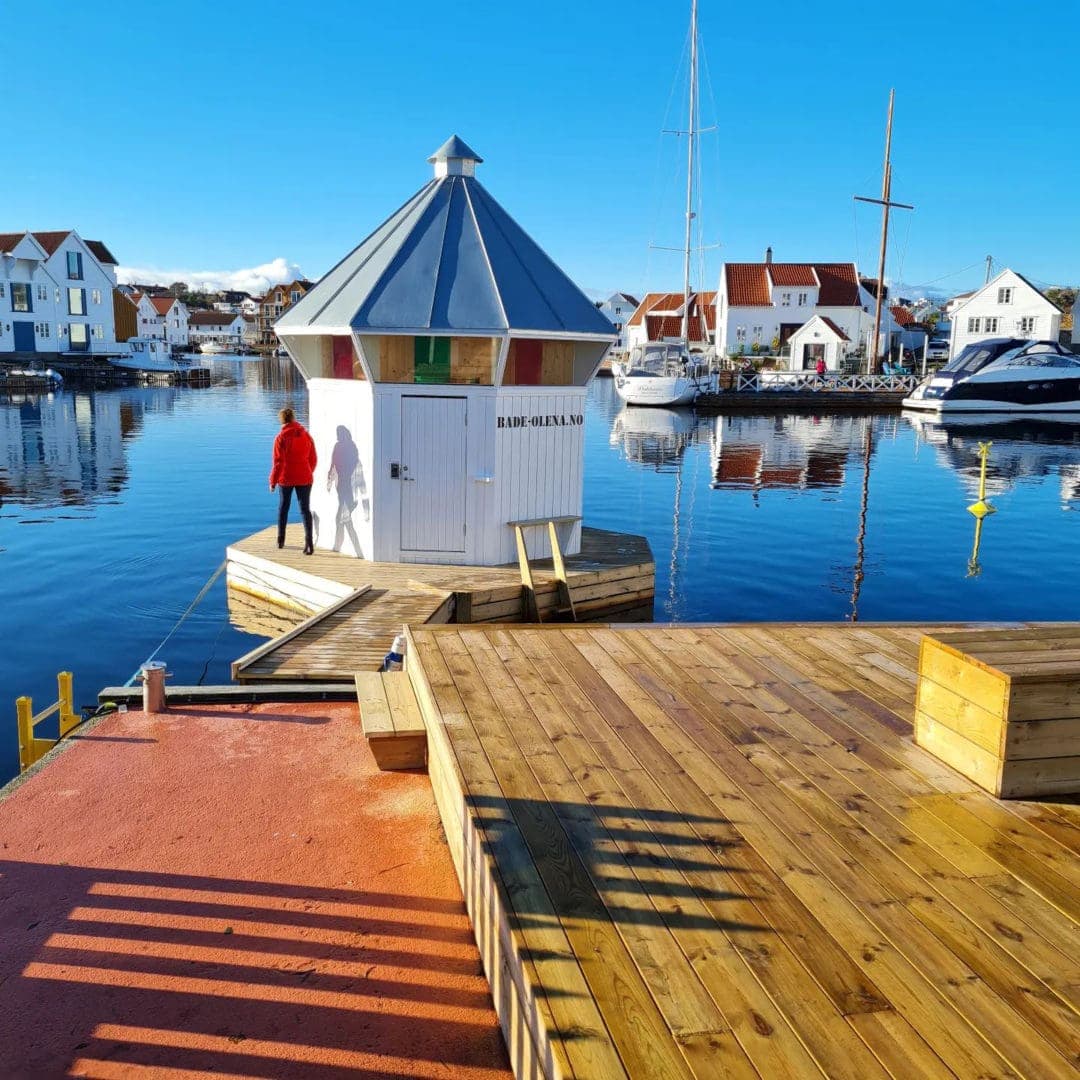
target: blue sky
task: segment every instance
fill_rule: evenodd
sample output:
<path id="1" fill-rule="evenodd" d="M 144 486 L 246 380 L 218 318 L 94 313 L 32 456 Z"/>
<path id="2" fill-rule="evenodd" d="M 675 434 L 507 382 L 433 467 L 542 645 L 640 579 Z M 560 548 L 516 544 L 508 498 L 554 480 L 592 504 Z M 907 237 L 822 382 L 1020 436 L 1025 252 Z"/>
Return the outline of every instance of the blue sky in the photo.
<path id="1" fill-rule="evenodd" d="M 681 2 L 409 3 L 346 2 L 129 4 L 45 0 L 29 5 L 0 0 L 8 70 L 5 168 L 0 179 L 0 229 L 68 227 L 108 242 L 124 266 L 197 270 L 247 269 L 281 257 L 317 278 L 430 176 L 426 156 L 455 131 L 487 158 L 478 176 L 583 288 L 640 290 L 681 285 L 680 258 L 648 247 L 681 244 L 681 146 L 661 128 L 681 125 L 686 81 L 675 78 L 685 52 L 689 5 Z M 879 212 L 853 206 L 851 195 L 879 193 L 885 108 L 890 85 L 897 90 L 893 195 L 918 209 L 896 217 L 888 277 L 953 292 L 981 283 L 985 254 L 1044 285 L 1080 283 L 1080 217 L 1075 208 L 1080 142 L 1076 137 L 1076 32 L 1062 5 L 949 2 L 903 14 L 848 2 L 748 4 L 701 0 L 701 33 L 708 65 L 704 122 L 719 126 L 703 139 L 703 239 L 723 246 L 707 255 L 706 284 L 713 287 L 721 259 L 758 260 L 770 243 L 779 260 L 856 259 L 867 273 L 876 269 Z"/>

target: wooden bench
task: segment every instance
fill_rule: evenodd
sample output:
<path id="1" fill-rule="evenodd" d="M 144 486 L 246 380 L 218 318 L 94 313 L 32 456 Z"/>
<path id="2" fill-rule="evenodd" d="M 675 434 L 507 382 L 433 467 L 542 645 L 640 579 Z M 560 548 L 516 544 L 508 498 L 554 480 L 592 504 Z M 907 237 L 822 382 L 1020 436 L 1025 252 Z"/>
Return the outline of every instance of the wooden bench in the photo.
<path id="1" fill-rule="evenodd" d="M 425 768 L 427 753 L 427 736 L 422 714 L 408 675 L 402 672 L 362 672 L 355 675 L 356 690 L 360 708 L 362 730 L 378 766 L 383 771 Z"/>
<path id="2" fill-rule="evenodd" d="M 998 798 L 1016 798 L 1080 793 L 1080 626 L 945 633 L 921 639 L 914 736 L 918 743 Z"/>

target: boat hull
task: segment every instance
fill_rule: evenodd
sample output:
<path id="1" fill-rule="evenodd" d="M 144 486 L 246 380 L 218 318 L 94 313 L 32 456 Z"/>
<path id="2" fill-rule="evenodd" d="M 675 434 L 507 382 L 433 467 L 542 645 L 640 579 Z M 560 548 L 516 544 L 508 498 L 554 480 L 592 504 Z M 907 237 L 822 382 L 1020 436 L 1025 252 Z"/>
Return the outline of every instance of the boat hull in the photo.
<path id="1" fill-rule="evenodd" d="M 616 392 L 627 404 L 638 405 L 666 406 L 692 404 L 700 391 L 699 382 L 691 378 L 675 377 L 642 377 L 625 375 L 616 377 Z"/>

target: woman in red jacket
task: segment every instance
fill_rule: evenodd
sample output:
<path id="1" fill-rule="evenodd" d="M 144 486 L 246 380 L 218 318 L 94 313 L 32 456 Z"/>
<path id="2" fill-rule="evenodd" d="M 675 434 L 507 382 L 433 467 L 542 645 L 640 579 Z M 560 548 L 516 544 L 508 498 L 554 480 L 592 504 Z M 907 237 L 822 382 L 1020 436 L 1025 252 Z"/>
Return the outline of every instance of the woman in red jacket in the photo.
<path id="1" fill-rule="evenodd" d="M 283 425 L 274 442 L 272 468 L 269 481 L 270 491 L 279 488 L 278 532 L 277 539 L 279 549 L 284 546 L 287 519 L 293 493 L 295 489 L 303 520 L 305 539 L 303 554 L 313 554 L 313 531 L 310 507 L 310 495 L 317 458 L 314 442 L 304 427 L 296 421 L 293 409 L 286 407 L 278 414 Z"/>

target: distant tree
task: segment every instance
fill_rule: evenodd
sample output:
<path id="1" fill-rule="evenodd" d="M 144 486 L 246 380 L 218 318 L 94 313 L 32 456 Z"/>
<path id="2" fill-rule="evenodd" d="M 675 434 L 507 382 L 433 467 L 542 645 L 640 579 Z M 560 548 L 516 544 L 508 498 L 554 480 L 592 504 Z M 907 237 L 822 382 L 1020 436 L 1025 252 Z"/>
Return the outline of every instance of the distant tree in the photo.
<path id="1" fill-rule="evenodd" d="M 1045 293 L 1046 298 L 1059 307 L 1063 312 L 1070 312 L 1077 297 L 1078 289 L 1069 287 L 1054 287 L 1046 290 Z"/>
<path id="2" fill-rule="evenodd" d="M 180 297 L 189 292 L 189 288 L 186 282 L 181 281 L 177 281 L 170 284 L 168 288 L 169 292 L 176 296 Z"/>
<path id="3" fill-rule="evenodd" d="M 921 321 L 927 326 L 931 334 L 936 330 L 937 326 L 941 319 L 941 312 L 930 312 L 925 315 Z"/>

